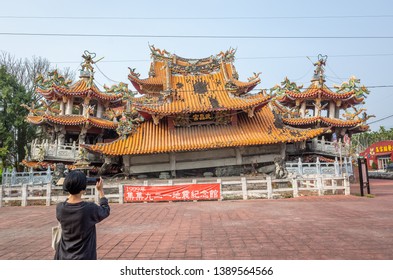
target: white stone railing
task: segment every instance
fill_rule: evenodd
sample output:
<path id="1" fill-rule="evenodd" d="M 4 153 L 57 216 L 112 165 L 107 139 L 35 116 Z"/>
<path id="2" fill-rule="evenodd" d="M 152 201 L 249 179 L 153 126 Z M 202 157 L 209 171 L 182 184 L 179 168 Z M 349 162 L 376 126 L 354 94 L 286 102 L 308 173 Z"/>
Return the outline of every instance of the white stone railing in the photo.
<path id="1" fill-rule="evenodd" d="M 345 157 L 341 159 L 341 164 L 337 157 L 334 162 L 330 163 L 320 162 L 318 157 L 316 163 L 303 163 L 299 157 L 298 163 L 294 163 L 286 162 L 286 168 L 289 173 L 300 175 L 307 175 L 311 174 L 324 175 L 329 175 L 338 176 L 343 174 L 347 174 L 349 176 L 353 175 L 353 169 L 351 156 L 350 158 Z"/>
<path id="2" fill-rule="evenodd" d="M 304 178 L 300 177 L 294 177 L 283 179 L 274 179 L 271 177 L 235 177 L 213 178 L 178 179 L 162 180 L 158 179 L 144 180 L 134 180 L 131 182 L 105 182 L 104 188 L 107 197 L 112 203 L 124 204 L 124 185 L 128 184 L 144 186 L 173 186 L 186 184 L 211 183 L 220 183 L 221 195 L 219 200 L 248 199 L 263 199 L 286 198 L 313 195 L 339 194 L 344 195 L 350 195 L 350 186 L 348 176 L 339 176 L 329 177 L 317 176 Z M 0 185 L 0 207 L 8 205 L 12 205 L 27 206 L 40 200 L 42 204 L 48 206 L 65 200 L 67 195 L 60 186 L 54 186 L 49 183 L 45 184 L 35 184 Z M 85 199 L 98 202 L 99 198 L 94 186 L 88 186 L 86 195 L 83 195 Z"/>
<path id="3" fill-rule="evenodd" d="M 341 138 L 338 142 L 325 141 L 323 138 L 322 140 L 313 140 L 311 146 L 312 150 L 314 151 L 325 152 L 323 153 L 334 155 L 349 156 L 350 148 L 349 150 L 349 145 L 346 144 L 341 142 Z"/>
<path id="4" fill-rule="evenodd" d="M 4 171 L 2 175 L 2 185 L 11 185 L 33 183 L 33 184 L 44 183 L 50 183 L 52 179 L 52 173 L 50 169 L 50 167 L 45 171 L 35 171 L 31 168 L 29 172 L 18 172 L 14 169 L 10 172 L 7 170 Z"/>
<path id="5" fill-rule="evenodd" d="M 71 161 L 75 161 L 79 156 L 79 146 L 74 142 L 71 144 L 58 144 L 57 142 L 53 143 L 49 143 L 46 139 L 43 143 L 39 143 L 36 141 L 31 142 L 31 159 L 40 161 L 46 159 Z M 98 155 L 88 153 L 88 161 L 101 161 L 100 156 Z"/>
<path id="6" fill-rule="evenodd" d="M 329 155 L 340 157 L 340 155 L 343 157 L 348 157 L 350 154 L 350 149 L 349 145 L 341 142 L 341 139 L 337 142 L 326 141 L 323 139 L 321 140 L 315 139 L 306 143 L 308 150 L 312 152 L 319 152 L 324 154 Z M 291 153 L 295 153 L 297 152 L 295 146 L 296 145 L 291 144 L 287 146 L 287 152 Z"/>

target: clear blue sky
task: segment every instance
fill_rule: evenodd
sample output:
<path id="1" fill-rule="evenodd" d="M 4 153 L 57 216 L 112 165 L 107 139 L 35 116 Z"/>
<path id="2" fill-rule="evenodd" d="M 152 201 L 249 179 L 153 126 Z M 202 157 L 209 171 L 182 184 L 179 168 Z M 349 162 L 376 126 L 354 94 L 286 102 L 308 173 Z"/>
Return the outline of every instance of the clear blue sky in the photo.
<path id="1" fill-rule="evenodd" d="M 255 1 L 248 0 L 208 1 L 203 0 L 195 1 L 89 1 L 41 1 L 15 0 L 2 2 L 0 14 L 0 33 L 116 34 L 161 36 L 166 35 L 182 36 L 187 35 L 227 36 L 325 37 L 372 37 L 381 36 L 393 37 L 393 1 L 386 0 L 364 1 Z M 334 38 L 313 39 L 297 38 L 209 38 L 107 37 L 16 36 L 12 35 L 0 35 L 0 49 L 22 58 L 36 56 L 46 57 L 58 68 L 69 67 L 75 70 L 80 68 L 81 56 L 84 50 L 97 53 L 97 58 L 104 57 L 98 66 L 110 80 L 128 82 L 128 67 L 135 68 L 143 77 L 147 77 L 150 60 L 149 43 L 187 58 L 201 58 L 216 54 L 231 47 L 237 48 L 235 65 L 240 75 L 240 80 L 246 80 L 255 72 L 262 72 L 260 88 L 269 88 L 282 81 L 286 76 L 293 81 L 308 86 L 312 75 L 313 67 L 307 56 L 315 61 L 318 54 L 328 55 L 326 71 L 328 87 L 338 84 L 354 75 L 370 88 L 371 93 L 365 104 L 369 114 L 377 115 L 370 122 L 392 115 L 393 87 L 393 81 L 391 66 L 393 62 L 393 38 L 338 39 Z M 382 125 L 388 128 L 393 127 L 393 117 L 370 125 L 374 131 Z M 97 70 L 96 79 L 99 84 L 114 84 Z M 66 17 L 101 17 L 101 19 L 71 19 Z M 23 17 L 61 17 L 57 18 L 27 18 Z M 114 17 L 118 19 L 102 19 L 102 17 Z"/>

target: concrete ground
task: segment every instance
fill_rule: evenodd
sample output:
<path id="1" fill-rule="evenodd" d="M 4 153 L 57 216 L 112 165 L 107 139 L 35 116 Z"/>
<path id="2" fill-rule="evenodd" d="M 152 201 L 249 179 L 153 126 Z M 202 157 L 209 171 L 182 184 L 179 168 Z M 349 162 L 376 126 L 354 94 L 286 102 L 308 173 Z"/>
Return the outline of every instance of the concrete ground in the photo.
<path id="1" fill-rule="evenodd" d="M 371 180 L 371 191 L 376 197 L 370 198 L 353 195 L 347 196 L 342 195 L 317 197 L 304 197 L 274 200 L 220 201 L 129 204 L 111 204 L 111 216 L 97 225 L 98 243 L 98 258 L 111 260 L 128 259 L 207 259 L 212 260 L 243 259 L 297 259 L 301 260 L 318 259 L 360 260 L 364 259 L 393 260 L 393 180 Z M 56 225 L 55 214 L 55 206 L 30 206 L 26 207 L 0 207 L 0 260 L 14 259 L 21 260 L 25 259 L 44 260 L 53 258 L 54 253 L 50 246 L 51 240 L 51 227 Z M 351 186 L 351 194 L 360 193 L 359 186 L 355 184 Z"/>

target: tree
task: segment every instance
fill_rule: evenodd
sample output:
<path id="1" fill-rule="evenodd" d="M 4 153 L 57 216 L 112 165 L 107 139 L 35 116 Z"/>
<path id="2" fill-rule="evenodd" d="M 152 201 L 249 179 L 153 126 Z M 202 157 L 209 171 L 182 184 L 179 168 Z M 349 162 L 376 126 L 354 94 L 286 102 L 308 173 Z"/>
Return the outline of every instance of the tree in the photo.
<path id="1" fill-rule="evenodd" d="M 377 131 L 358 133 L 360 134 L 355 134 L 352 138 L 352 145 L 356 154 L 364 151 L 367 147 L 374 143 L 385 140 L 393 140 L 393 128 L 390 128 L 388 131 L 384 126 L 380 126 L 379 130 Z"/>
<path id="2" fill-rule="evenodd" d="M 30 59 L 18 59 L 14 56 L 6 52 L 2 51 L 0 55 L 0 65 L 4 65 L 7 69 L 8 73 L 14 76 L 18 82 L 20 84 L 25 87 L 26 91 L 32 94 L 32 99 L 31 101 L 35 103 L 40 100 L 43 96 L 35 94 L 36 85 L 35 81 L 37 77 L 41 74 L 45 76 L 49 72 L 53 70 L 50 63 L 48 59 L 42 57 L 38 57 L 34 56 Z M 75 72 L 70 70 L 71 69 L 67 67 L 58 72 L 67 80 L 75 80 Z"/>
<path id="3" fill-rule="evenodd" d="M 0 65 L 1 69 L 0 80 L 0 168 L 7 166 L 13 166 L 18 167 L 19 162 L 24 158 L 26 153 L 25 146 L 32 141 L 35 136 L 37 127 L 24 122 L 28 112 L 25 108 L 21 107 L 21 104 L 29 104 L 34 103 L 37 110 L 41 106 L 38 102 L 43 96 L 36 94 L 36 78 L 41 74 L 45 77 L 51 70 L 50 63 L 46 58 L 38 57 L 34 57 L 31 59 L 18 59 L 6 52 L 0 52 Z M 58 72 L 67 79 L 73 80 L 76 74 L 68 68 Z"/>
<path id="4" fill-rule="evenodd" d="M 23 103 L 29 103 L 32 98 L 32 93 L 27 92 L 23 86 L 17 82 L 16 78 L 7 72 L 6 66 L 1 66 L 0 69 L 0 158 L 2 167 L 9 166 L 18 167 L 19 162 L 25 157 L 25 147 L 26 143 L 31 142 L 35 135 L 34 128 L 24 121 L 28 113 L 26 109 L 20 106 Z"/>

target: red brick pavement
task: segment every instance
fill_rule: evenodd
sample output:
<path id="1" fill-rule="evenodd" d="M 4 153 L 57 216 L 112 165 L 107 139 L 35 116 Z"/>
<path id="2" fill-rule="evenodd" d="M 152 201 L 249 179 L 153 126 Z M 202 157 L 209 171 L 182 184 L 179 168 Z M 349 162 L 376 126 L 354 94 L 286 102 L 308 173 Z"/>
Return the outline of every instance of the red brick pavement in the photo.
<path id="1" fill-rule="evenodd" d="M 292 199 L 207 202 L 188 202 L 111 205 L 112 209 L 110 217 L 97 226 L 98 238 L 98 259 L 159 259 L 284 259 L 356 259 L 393 259 L 393 181 L 371 180 L 371 190 L 375 197 L 369 198 L 352 195 L 348 196 L 301 197 Z M 50 246 L 50 229 L 56 224 L 55 215 L 55 206 L 31 206 L 27 207 L 0 207 L 0 259 L 33 259 L 44 260 L 53 258 L 53 252 Z M 351 189 L 352 194 L 359 193 L 359 186 L 353 185 Z"/>

